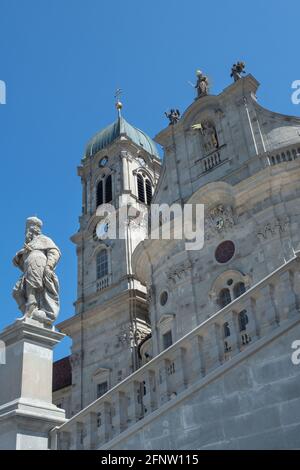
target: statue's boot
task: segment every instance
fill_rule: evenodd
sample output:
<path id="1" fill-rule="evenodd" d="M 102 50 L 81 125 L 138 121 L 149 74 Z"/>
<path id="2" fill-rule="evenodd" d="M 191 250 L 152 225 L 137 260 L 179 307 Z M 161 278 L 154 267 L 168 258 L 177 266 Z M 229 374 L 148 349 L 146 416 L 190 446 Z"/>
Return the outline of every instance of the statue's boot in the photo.
<path id="1" fill-rule="evenodd" d="M 53 323 L 52 322 L 47 316 L 45 312 L 41 310 L 35 309 L 32 314 L 32 318 L 44 324 L 45 325 L 49 326 Z"/>
<path id="2" fill-rule="evenodd" d="M 23 316 L 30 318 L 32 317 L 34 311 L 37 310 L 37 306 L 36 302 L 28 302 L 26 305 L 25 311 L 25 315 Z"/>

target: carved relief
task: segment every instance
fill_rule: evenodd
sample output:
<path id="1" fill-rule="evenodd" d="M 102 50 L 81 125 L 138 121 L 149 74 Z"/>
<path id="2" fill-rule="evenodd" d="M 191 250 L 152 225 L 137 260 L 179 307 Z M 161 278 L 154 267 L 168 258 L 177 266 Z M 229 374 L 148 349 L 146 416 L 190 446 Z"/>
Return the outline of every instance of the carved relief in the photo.
<path id="1" fill-rule="evenodd" d="M 181 263 L 171 268 L 166 272 L 168 280 L 169 287 L 173 287 L 176 283 L 181 281 L 188 275 L 192 268 L 192 264 L 190 260 Z"/>
<path id="2" fill-rule="evenodd" d="M 235 225 L 232 208 L 229 206 L 225 206 L 220 204 L 209 211 L 208 215 L 205 219 L 205 238 L 209 240 L 212 235 L 218 234 L 227 230 L 231 228 Z"/>
<path id="3" fill-rule="evenodd" d="M 275 219 L 272 221 L 261 227 L 257 233 L 257 237 L 262 241 L 277 235 L 281 233 L 284 233 L 289 225 L 289 220 L 290 219 L 287 218 L 283 219 Z"/>
<path id="4" fill-rule="evenodd" d="M 149 331 L 142 330 L 138 328 L 134 329 L 132 325 L 128 324 L 123 324 L 125 325 L 122 325 L 117 336 L 117 341 L 119 345 L 132 347 L 136 346 L 147 336 L 148 332 Z"/>

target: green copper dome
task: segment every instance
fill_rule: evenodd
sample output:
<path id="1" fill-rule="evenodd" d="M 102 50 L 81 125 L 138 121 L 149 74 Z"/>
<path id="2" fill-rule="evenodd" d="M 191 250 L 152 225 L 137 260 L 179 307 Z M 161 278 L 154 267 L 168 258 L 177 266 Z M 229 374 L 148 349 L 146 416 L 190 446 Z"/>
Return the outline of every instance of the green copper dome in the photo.
<path id="1" fill-rule="evenodd" d="M 107 147 L 115 140 L 122 135 L 126 135 L 132 142 L 141 147 L 150 154 L 155 156 L 159 158 L 159 155 L 157 147 L 154 141 L 146 134 L 142 131 L 136 128 L 131 125 L 120 115 L 117 120 L 113 123 L 104 129 L 99 132 L 88 142 L 85 153 L 85 157 L 91 157 L 101 150 Z"/>

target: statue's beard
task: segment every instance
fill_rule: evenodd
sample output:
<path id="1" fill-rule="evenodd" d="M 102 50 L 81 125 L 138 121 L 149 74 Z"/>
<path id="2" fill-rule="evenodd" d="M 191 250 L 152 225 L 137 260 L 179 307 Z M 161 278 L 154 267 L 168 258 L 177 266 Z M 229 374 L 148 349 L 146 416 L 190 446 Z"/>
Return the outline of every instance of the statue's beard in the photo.
<path id="1" fill-rule="evenodd" d="M 32 232 L 27 232 L 25 240 L 27 244 L 28 243 L 31 242 L 36 235 L 37 234 L 35 234 Z"/>

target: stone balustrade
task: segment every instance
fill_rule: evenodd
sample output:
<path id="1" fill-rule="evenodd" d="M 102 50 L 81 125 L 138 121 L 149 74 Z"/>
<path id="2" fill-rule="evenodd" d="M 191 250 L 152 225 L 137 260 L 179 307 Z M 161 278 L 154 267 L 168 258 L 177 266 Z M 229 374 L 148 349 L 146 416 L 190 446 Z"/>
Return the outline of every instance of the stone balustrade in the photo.
<path id="1" fill-rule="evenodd" d="M 97 280 L 97 292 L 98 292 L 110 286 L 111 282 L 111 275 L 109 274 Z"/>
<path id="2" fill-rule="evenodd" d="M 210 155 L 204 158 L 203 161 L 203 171 L 206 172 L 210 170 L 221 163 L 221 155 L 220 151 L 215 151 Z"/>
<path id="3" fill-rule="evenodd" d="M 269 154 L 268 158 L 270 165 L 274 165 L 289 161 L 291 161 L 295 160 L 300 157 L 300 146 L 299 144 L 297 145 L 287 146 L 282 148 L 277 151 L 276 150 Z"/>
<path id="4" fill-rule="evenodd" d="M 61 426 L 51 431 L 51 448 L 68 449 L 96 449 L 106 445 L 112 439 L 153 413 L 191 387 L 201 383 L 212 373 L 222 369 L 228 362 L 277 329 L 294 321 L 299 314 L 300 296 L 300 251 L 294 257 L 201 324 L 189 333 L 124 380 Z"/>
<path id="5" fill-rule="evenodd" d="M 196 161 L 196 163 L 201 163 L 201 170 L 202 174 L 206 173 L 211 170 L 223 163 L 228 159 L 223 152 L 226 146 L 227 145 L 223 145 L 219 147 L 220 148 L 214 150 L 207 155 L 203 157 Z"/>
<path id="6" fill-rule="evenodd" d="M 268 166 L 274 166 L 281 163 L 286 162 L 290 162 L 300 158 L 300 143 L 292 145 L 285 146 L 279 149 L 275 150 L 271 152 L 264 152 L 252 157 L 251 159 L 244 164 L 254 166 L 257 161 L 259 170 Z M 218 166 L 228 161 L 228 158 L 224 152 L 223 148 L 227 146 L 221 146 L 221 147 L 208 155 L 196 161 L 196 163 L 201 163 L 202 168 L 201 170 L 201 174 L 204 175 Z"/>

